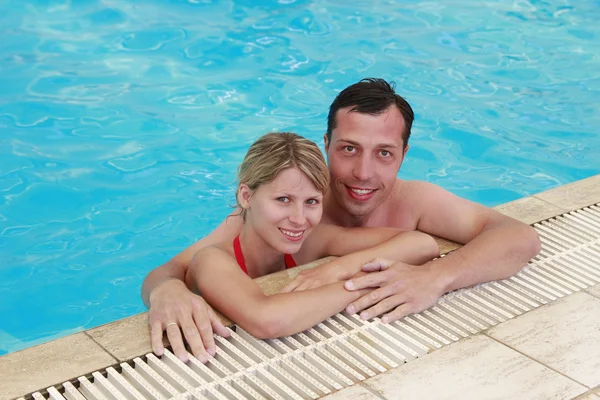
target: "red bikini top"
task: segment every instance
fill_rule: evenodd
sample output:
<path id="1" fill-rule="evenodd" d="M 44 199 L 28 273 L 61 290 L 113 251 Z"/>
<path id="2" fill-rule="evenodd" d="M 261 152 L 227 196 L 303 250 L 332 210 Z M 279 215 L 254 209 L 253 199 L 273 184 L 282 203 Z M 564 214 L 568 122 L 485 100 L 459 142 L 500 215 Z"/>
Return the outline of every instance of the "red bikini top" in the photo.
<path id="1" fill-rule="evenodd" d="M 242 252 L 240 243 L 239 239 L 239 235 L 235 237 L 233 243 L 234 251 L 236 260 L 243 271 L 248 275 L 247 268 L 245 264 L 245 260 Z M 297 266 L 291 254 L 284 254 L 284 259 L 285 265 L 287 269 L 292 268 Z"/>

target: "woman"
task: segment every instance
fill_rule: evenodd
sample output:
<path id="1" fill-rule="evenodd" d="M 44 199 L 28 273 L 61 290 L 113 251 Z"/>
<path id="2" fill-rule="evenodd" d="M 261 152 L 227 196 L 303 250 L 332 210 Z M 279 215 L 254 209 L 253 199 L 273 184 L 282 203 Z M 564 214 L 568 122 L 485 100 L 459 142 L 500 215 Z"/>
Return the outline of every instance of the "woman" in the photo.
<path id="1" fill-rule="evenodd" d="M 323 156 L 316 144 L 293 133 L 269 133 L 256 141 L 250 148 L 238 171 L 237 203 L 244 221 L 241 233 L 233 242 L 221 243 L 201 249 L 195 254 L 186 276 L 186 284 L 192 289 L 196 288 L 209 303 L 238 325 L 257 338 L 271 338 L 290 335 L 304 330 L 343 310 L 348 304 L 362 296 L 365 292 L 348 292 L 343 287 L 343 281 L 360 272 L 361 265 L 379 257 L 415 264 L 421 264 L 439 255 L 439 249 L 432 237 L 419 232 L 404 232 L 389 228 L 346 228 L 323 224 L 319 225 L 322 213 L 322 200 L 329 186 L 329 173 Z M 329 268 L 333 281 L 315 289 L 266 296 L 252 279 L 300 264 L 304 264 L 329 255 L 341 257 L 318 268 Z"/>

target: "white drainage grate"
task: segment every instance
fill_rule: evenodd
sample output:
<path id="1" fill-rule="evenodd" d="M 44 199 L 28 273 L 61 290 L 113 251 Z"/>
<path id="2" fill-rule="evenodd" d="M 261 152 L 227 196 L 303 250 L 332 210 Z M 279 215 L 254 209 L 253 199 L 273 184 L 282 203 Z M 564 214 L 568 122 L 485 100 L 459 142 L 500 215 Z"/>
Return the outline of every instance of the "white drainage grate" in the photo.
<path id="1" fill-rule="evenodd" d="M 218 354 L 205 365 L 192 358 L 186 365 L 167 350 L 161 360 L 151 353 L 115 368 L 111 367 L 101 372 L 95 372 L 89 377 L 80 377 L 75 383 L 65 382 L 60 391 L 53 387 L 30 395 L 34 399 L 102 400 L 127 399 L 315 399 L 381 373 L 429 352 L 507 320 L 574 292 L 600 282 L 600 206 L 596 204 L 534 225 L 544 243 L 541 253 L 520 272 L 511 278 L 449 293 L 432 308 L 390 324 L 383 324 L 377 319 L 362 322 L 356 315 L 339 314 L 302 333 L 273 340 L 257 340 L 238 327 L 229 340 L 217 336 Z"/>

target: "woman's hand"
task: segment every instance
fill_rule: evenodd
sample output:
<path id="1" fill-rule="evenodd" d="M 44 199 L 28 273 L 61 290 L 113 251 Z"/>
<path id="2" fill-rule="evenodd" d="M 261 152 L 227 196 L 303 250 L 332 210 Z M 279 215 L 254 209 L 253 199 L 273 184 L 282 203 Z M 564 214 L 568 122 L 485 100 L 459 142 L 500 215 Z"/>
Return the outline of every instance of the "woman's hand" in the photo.
<path id="1" fill-rule="evenodd" d="M 216 350 L 212 331 L 224 337 L 229 337 L 229 331 L 222 323 L 210 306 L 199 296 L 191 292 L 181 280 L 171 279 L 157 286 L 150 295 L 150 306 L 148 317 L 151 328 L 152 347 L 155 354 L 161 356 L 164 351 L 162 339 L 164 330 L 165 331 L 175 354 L 181 361 L 187 362 L 188 356 L 183 340 L 182 333 L 195 357 L 203 363 L 208 361 L 208 354 L 214 355 Z"/>
<path id="2" fill-rule="evenodd" d="M 340 265 L 333 261 L 301 272 L 279 292 L 282 293 L 312 289 L 348 279 L 352 276 L 351 272 L 347 271 Z"/>

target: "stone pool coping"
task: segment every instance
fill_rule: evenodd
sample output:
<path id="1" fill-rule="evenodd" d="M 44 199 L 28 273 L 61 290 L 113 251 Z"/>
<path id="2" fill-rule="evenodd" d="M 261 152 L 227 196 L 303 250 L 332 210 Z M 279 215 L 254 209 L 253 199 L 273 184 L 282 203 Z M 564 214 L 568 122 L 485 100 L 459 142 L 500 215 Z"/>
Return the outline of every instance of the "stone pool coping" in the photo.
<path id="1" fill-rule="evenodd" d="M 151 352 L 151 346 L 147 321 L 147 312 L 133 316 L 19 351 L 0 357 L 0 399 L 10 399 L 66 381 Z M 498 211 L 524 222 L 530 224 L 576 209 L 600 202 L 600 174 L 582 180 L 511 202 L 494 207 Z M 294 270 L 283 271 L 256 280 L 266 293 L 274 293 L 300 270 L 314 266 L 317 262 Z M 439 242 L 443 254 L 460 246 L 440 238 Z M 590 399 L 594 396 L 590 391 Z"/>

